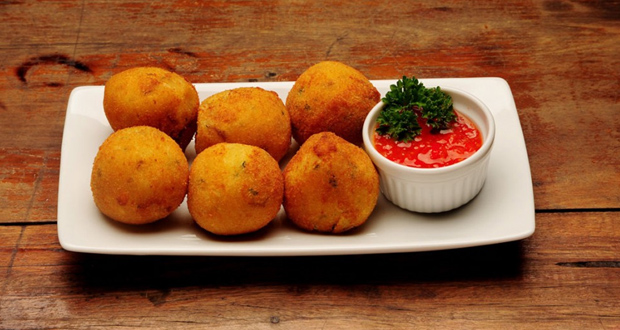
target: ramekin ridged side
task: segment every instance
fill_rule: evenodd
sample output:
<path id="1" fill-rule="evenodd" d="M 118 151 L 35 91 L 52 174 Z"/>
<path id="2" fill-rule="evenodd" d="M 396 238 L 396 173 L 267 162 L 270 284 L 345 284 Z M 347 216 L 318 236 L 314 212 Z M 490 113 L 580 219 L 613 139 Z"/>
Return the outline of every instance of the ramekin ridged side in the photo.
<path id="1" fill-rule="evenodd" d="M 388 200 L 400 207 L 411 211 L 423 213 L 434 213 L 448 211 L 459 207 L 471 201 L 480 191 L 485 183 L 489 157 L 487 156 L 481 162 L 466 175 L 440 182 L 412 182 L 392 175 L 383 170 L 379 169 L 381 191 Z"/>

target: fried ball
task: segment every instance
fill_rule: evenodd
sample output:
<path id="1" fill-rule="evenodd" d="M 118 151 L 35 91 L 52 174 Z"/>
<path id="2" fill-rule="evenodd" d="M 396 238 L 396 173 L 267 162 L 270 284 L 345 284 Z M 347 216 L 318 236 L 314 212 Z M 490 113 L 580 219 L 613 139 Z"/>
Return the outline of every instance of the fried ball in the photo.
<path id="1" fill-rule="evenodd" d="M 150 223 L 168 216 L 180 205 L 185 197 L 188 185 L 189 167 L 187 159 L 178 144 L 166 134 L 153 127 L 145 126 L 136 126 L 116 131 L 107 138 L 100 147 L 94 161 L 91 177 L 91 188 L 95 203 L 101 212 L 114 220 L 129 224 L 143 224 Z"/>
<path id="2" fill-rule="evenodd" d="M 232 143 L 220 143 L 206 149 L 198 155 L 193 162 L 190 171 L 188 198 L 187 202 L 190 214 L 198 225 L 207 231 L 219 235 L 235 235 L 253 232 L 263 228 L 275 218 L 281 207 L 283 196 L 283 178 L 278 163 L 264 150 L 255 146 Z"/>
<path id="3" fill-rule="evenodd" d="M 202 102 L 199 109 L 198 120 L 198 125 L 195 143 L 197 154 L 213 145 L 223 142 L 247 144 L 257 146 L 267 151 L 272 157 L 278 161 L 287 153 L 291 143 L 291 134 L 290 117 L 283 102 L 275 92 L 269 91 L 256 87 L 243 87 L 229 90 L 213 95 Z"/>
<path id="4" fill-rule="evenodd" d="M 145 125 L 157 128 L 170 136 L 184 149 L 189 144 L 196 130 L 196 122 L 199 103 L 199 96 L 194 86 L 181 76 L 163 69 L 154 67 L 136 67 L 113 75 L 105 84 L 103 104 L 105 114 L 113 130 L 117 130 L 128 127 Z"/>
<path id="5" fill-rule="evenodd" d="M 352 143 L 359 145 L 362 143 L 362 126 L 367 115 L 380 99 L 380 94 L 371 82 L 361 73 L 355 69 L 342 63 L 333 61 L 324 61 L 312 66 L 299 76 L 287 97 L 286 103 L 291 119 L 293 137 L 301 145 L 313 134 L 325 131 L 332 132 Z"/>
<path id="6" fill-rule="evenodd" d="M 322 132 L 311 136 L 300 148 L 287 165 L 283 171 L 285 186 L 283 205 L 287 216 L 291 221 L 301 228 L 310 231 L 334 233 L 341 233 L 361 225 L 365 222 L 375 207 L 379 194 L 379 176 L 368 155 L 359 147 L 345 140 L 330 132 Z"/>

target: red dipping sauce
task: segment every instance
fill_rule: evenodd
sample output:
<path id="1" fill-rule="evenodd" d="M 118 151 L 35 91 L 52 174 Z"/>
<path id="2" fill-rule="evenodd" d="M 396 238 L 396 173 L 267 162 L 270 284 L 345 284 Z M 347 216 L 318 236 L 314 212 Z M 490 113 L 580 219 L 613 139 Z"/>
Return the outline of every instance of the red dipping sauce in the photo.
<path id="1" fill-rule="evenodd" d="M 421 133 L 411 141 L 407 142 L 399 142 L 392 139 L 388 136 L 384 136 L 374 133 L 374 145 L 376 150 L 386 158 L 396 163 L 417 168 L 434 168 L 446 166 L 460 162 L 468 158 L 480 148 L 483 142 L 481 133 L 472 121 L 456 111 L 457 119 L 449 129 L 439 131 L 438 133 L 431 133 L 431 128 L 427 126 L 421 116 L 417 117 L 422 129 Z"/>

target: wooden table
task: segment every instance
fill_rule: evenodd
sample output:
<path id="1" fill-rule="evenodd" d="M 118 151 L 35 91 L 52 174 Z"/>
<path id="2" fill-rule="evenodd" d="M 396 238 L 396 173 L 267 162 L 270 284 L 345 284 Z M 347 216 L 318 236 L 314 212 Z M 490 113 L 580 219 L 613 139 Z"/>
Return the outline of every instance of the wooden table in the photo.
<path id="1" fill-rule="evenodd" d="M 557 0 L 541 1 L 337 1 L 327 4 L 316 1 L 30 1 L 0 1 L 0 328 L 101 329 L 159 328 L 338 329 L 344 328 L 565 329 L 620 329 L 620 55 L 620 3 L 616 1 Z M 420 77 L 503 77 L 512 88 L 527 146 L 535 197 L 536 233 L 525 240 L 488 246 L 429 252 L 374 255 L 292 257 L 181 257 L 96 255 L 67 252 L 59 245 L 56 226 L 59 171 L 64 120 L 69 93 L 79 85 L 102 85 L 114 73 L 133 66 L 156 65 L 178 72 L 194 83 L 295 80 L 308 66 L 323 60 L 339 60 L 360 70 L 370 79 L 396 79 L 405 74 Z"/>

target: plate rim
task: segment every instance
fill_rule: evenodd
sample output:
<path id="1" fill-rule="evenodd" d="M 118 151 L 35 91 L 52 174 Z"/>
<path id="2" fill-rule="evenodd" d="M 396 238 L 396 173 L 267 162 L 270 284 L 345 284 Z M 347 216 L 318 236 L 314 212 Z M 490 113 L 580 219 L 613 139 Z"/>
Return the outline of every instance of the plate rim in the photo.
<path id="1" fill-rule="evenodd" d="M 532 235 L 535 231 L 535 213 L 529 160 L 525 154 L 527 164 L 526 173 L 529 182 L 529 186 L 527 198 L 529 219 L 521 219 L 528 223 L 522 231 L 482 240 L 463 240 L 457 243 L 443 244 L 439 243 L 419 244 L 413 249 L 410 244 L 395 244 L 374 246 L 370 245 L 362 249 L 358 246 L 340 247 L 334 250 L 327 247 L 293 247 L 286 249 L 275 247 L 260 247 L 255 249 L 231 248 L 223 250 L 178 248 L 174 249 L 160 249 L 151 247 L 133 248 L 116 247 L 112 248 L 93 247 L 75 243 L 67 234 L 66 228 L 68 220 L 64 218 L 66 204 L 64 191 L 65 185 L 63 177 L 67 177 L 68 165 L 63 151 L 71 146 L 65 138 L 72 127 L 70 123 L 75 105 L 77 95 L 88 90 L 103 91 L 104 86 L 98 85 L 76 86 L 71 92 L 68 100 L 60 159 L 57 222 L 57 227 L 59 242 L 62 248 L 68 251 L 88 253 L 119 255 L 143 255 L 230 256 L 301 256 L 375 254 L 417 252 L 462 248 L 502 243 L 524 239 Z M 506 90 L 509 96 L 508 102 L 511 109 L 517 117 L 516 123 L 521 136 L 520 146 L 526 147 L 516 105 L 508 82 L 501 77 L 474 77 L 470 78 L 438 78 L 418 79 L 424 83 L 432 82 L 437 83 L 455 81 L 461 82 L 476 81 L 486 81 Z M 198 83 L 194 84 L 197 90 L 201 90 L 206 87 L 216 89 L 223 88 L 227 89 L 234 86 L 254 86 L 268 89 L 273 88 L 292 87 L 294 81 L 280 81 L 276 82 L 232 82 Z M 384 79 L 380 80 L 370 80 L 374 85 L 381 85 L 395 83 L 398 79 Z M 311 235 L 321 235 L 315 233 Z"/>

